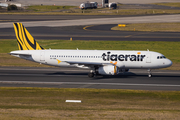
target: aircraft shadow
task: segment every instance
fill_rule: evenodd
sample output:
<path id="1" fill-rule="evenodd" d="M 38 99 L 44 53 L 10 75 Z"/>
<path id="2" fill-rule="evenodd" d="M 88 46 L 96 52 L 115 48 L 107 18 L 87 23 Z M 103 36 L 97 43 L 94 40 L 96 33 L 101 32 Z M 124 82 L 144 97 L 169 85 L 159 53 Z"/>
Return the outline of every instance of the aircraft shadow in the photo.
<path id="1" fill-rule="evenodd" d="M 94 79 L 103 79 L 101 78 L 105 79 L 108 78 L 106 79 L 111 78 L 128 78 L 143 77 L 147 77 L 148 79 L 148 74 L 137 74 L 130 72 L 124 74 L 122 73 L 121 73 L 117 75 L 112 76 L 108 75 L 103 75 L 105 76 L 101 75 L 98 75 L 93 78 Z M 88 78 L 88 73 L 72 73 L 60 72 L 57 72 L 53 73 L 46 73 L 46 75 L 51 75 L 49 76 L 53 75 L 51 76 L 56 75 L 69 75 L 80 76 L 78 75 L 87 76 Z M 180 77 L 180 75 L 164 75 L 166 74 L 162 75 L 153 75 L 152 73 L 152 77 L 160 78 L 163 77 L 169 78 L 167 77 L 171 78 L 175 78 Z"/>
<path id="2" fill-rule="evenodd" d="M 70 73 L 60 72 L 56 72 L 54 73 L 46 73 L 46 75 L 88 75 L 88 73 Z"/>

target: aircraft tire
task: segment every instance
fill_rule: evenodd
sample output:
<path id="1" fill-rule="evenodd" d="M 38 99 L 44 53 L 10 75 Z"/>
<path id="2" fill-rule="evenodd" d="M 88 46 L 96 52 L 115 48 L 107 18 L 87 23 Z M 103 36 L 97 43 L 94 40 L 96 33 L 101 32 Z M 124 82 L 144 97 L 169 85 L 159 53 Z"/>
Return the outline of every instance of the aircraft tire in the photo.
<path id="1" fill-rule="evenodd" d="M 88 77 L 93 78 L 94 77 L 94 73 L 88 73 Z"/>
<path id="2" fill-rule="evenodd" d="M 147 76 L 150 78 L 153 76 L 150 74 Z"/>

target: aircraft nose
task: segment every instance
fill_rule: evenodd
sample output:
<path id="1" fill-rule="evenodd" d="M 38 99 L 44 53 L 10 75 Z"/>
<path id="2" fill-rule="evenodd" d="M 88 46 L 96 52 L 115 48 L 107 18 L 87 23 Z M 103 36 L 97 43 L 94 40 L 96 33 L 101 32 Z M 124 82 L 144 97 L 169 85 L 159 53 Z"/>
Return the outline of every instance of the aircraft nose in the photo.
<path id="1" fill-rule="evenodd" d="M 170 66 L 172 65 L 172 61 L 168 59 L 167 60 L 166 64 L 168 68 Z"/>

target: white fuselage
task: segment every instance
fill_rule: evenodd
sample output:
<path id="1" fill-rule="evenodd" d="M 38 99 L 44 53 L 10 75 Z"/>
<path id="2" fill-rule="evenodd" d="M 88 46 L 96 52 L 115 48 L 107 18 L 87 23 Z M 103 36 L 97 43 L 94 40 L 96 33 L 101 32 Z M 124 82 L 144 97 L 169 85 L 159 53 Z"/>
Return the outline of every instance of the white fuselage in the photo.
<path id="1" fill-rule="evenodd" d="M 14 56 L 44 64 L 56 66 L 74 66 L 84 68 L 89 68 L 89 66 L 85 64 L 90 63 L 96 65 L 100 64 L 105 65 L 110 64 L 115 65 L 119 68 L 132 69 L 146 69 L 163 68 L 171 66 L 172 64 L 171 60 L 168 59 L 164 57 L 161 53 L 149 51 L 129 51 L 109 50 L 19 50 L 17 51 L 13 51 L 9 54 L 15 55 Z M 73 63 L 73 64 L 70 63 L 74 62 Z"/>

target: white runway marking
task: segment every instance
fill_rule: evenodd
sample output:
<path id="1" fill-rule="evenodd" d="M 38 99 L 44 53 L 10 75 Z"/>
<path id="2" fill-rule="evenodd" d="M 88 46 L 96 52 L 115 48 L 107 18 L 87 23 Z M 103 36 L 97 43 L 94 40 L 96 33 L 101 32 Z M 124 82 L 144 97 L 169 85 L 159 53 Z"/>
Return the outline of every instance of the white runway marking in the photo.
<path id="1" fill-rule="evenodd" d="M 0 81 L 0 84 L 41 84 L 56 85 L 68 84 L 79 85 L 107 85 L 122 86 L 144 86 L 159 87 L 157 86 L 162 87 L 180 87 L 180 85 L 176 85 L 162 84 L 141 84 L 125 83 L 97 83 L 81 82 L 42 82 L 26 81 Z"/>
<path id="2" fill-rule="evenodd" d="M 48 74 L 0 74 L 0 76 L 8 76 L 6 75 L 11 76 L 42 76 L 40 77 L 44 76 L 48 77 L 47 76 L 53 77 L 51 76 L 58 76 L 61 77 L 59 76 L 66 77 L 64 76 L 70 77 L 74 76 L 72 77 L 76 76 L 81 77 L 85 77 L 81 75 L 60 75 L 56 74 L 58 75 L 51 73 L 53 74 L 50 73 Z M 86 75 L 86 77 L 87 77 L 87 76 Z"/>

